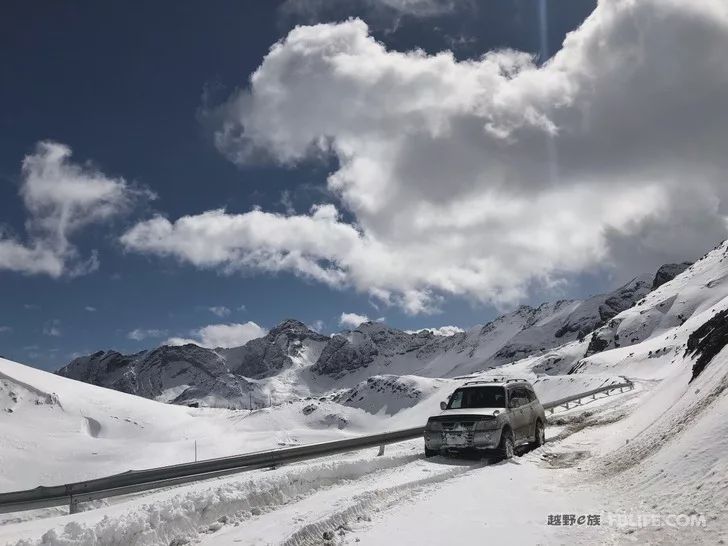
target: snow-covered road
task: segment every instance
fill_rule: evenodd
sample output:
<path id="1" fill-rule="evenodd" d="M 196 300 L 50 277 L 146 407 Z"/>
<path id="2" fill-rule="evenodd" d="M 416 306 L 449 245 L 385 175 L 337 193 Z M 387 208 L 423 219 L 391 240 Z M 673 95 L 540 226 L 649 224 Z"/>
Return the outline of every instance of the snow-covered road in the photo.
<path id="1" fill-rule="evenodd" d="M 12 544 L 22 539 L 43 544 L 120 544 L 131 543 L 168 544 L 196 535 L 203 544 L 316 544 L 329 537 L 382 543 L 380 533 L 392 526 L 392 536 L 405 531 L 413 536 L 436 537 L 452 528 L 465 537 L 481 531 L 505 532 L 515 525 L 517 535 L 527 542 L 548 532 L 561 533 L 546 526 L 547 514 L 585 508 L 594 497 L 592 491 L 576 492 L 575 466 L 584 450 L 583 442 L 574 442 L 571 430 L 590 430 L 583 414 L 604 415 L 623 407 L 639 391 L 600 400 L 553 418 L 558 425 L 549 429 L 552 436 L 564 437 L 541 449 L 510 461 L 488 466 L 487 461 L 438 457 L 425 460 L 420 440 L 389 446 L 384 456 L 378 457 L 373 449 L 298 464 L 172 488 L 147 495 L 112 500 L 108 505 L 73 516 L 66 515 L 15 523 L 8 521 L 0 530 L 0 542 Z M 605 531 L 588 528 L 586 538 Z"/>
<path id="2" fill-rule="evenodd" d="M 645 499 L 627 485 L 616 483 L 604 469 L 621 462 L 615 446 L 643 437 L 635 411 L 659 389 L 653 381 L 641 381 L 634 391 L 598 400 L 553 416 L 548 431 L 550 441 L 544 447 L 508 461 L 490 464 L 486 461 L 439 457 L 424 459 L 419 439 L 390 446 L 381 458 L 372 449 L 161 490 L 150 494 L 114 499 L 86 512 L 13 522 L 6 519 L 0 530 L 0 544 L 86 545 L 101 544 L 227 545 L 308 544 L 434 544 L 496 540 L 527 544 L 658 542 L 718 542 L 723 528 L 714 522 L 721 513 L 716 499 L 712 525 L 679 529 L 622 527 L 610 523 L 607 515 L 645 509 Z M 549 525 L 549 517 L 567 514 L 576 517 L 575 525 Z M 641 475 L 655 470 L 654 466 L 641 466 Z"/>

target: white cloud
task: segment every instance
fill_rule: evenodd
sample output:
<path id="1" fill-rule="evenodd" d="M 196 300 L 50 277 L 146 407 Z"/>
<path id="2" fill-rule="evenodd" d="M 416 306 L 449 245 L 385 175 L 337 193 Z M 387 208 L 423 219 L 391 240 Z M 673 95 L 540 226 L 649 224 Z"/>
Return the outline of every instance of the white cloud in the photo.
<path id="1" fill-rule="evenodd" d="M 210 312 L 222 318 L 227 316 L 230 315 L 231 311 L 230 309 L 224 306 L 212 306 L 208 308 Z"/>
<path id="2" fill-rule="evenodd" d="M 45 274 L 55 278 L 65 275 L 72 276 L 81 275 L 97 269 L 99 262 L 95 250 L 86 258 L 81 257 L 78 250 L 70 241 L 70 237 L 89 224 L 105 220 L 126 210 L 135 198 L 141 195 L 152 197 L 151 193 L 134 189 L 121 178 L 108 177 L 89 165 L 79 165 L 70 162 L 71 149 L 63 144 L 46 141 L 37 144 L 35 151 L 23 159 L 20 193 L 28 213 L 26 224 L 27 238 L 24 242 L 0 227 L 0 268 L 27 274 Z"/>
<path id="3" fill-rule="evenodd" d="M 320 320 L 314 320 L 309 326 L 308 324 L 308 328 L 316 332 L 320 333 L 324 330 L 325 326 L 325 325 L 324 321 Z"/>
<path id="4" fill-rule="evenodd" d="M 456 326 L 449 325 L 436 328 L 424 328 L 417 330 L 408 330 L 405 332 L 412 334 L 421 332 L 426 331 L 430 332 L 436 336 L 440 336 L 447 337 L 460 333 L 464 332 L 464 329 Z"/>
<path id="5" fill-rule="evenodd" d="M 88 312 L 95 312 L 97 309 L 95 307 L 91 306 L 85 306 L 84 309 L 85 310 Z"/>
<path id="6" fill-rule="evenodd" d="M 348 328 L 356 328 L 361 324 L 370 320 L 368 316 L 354 313 L 347 313 L 343 312 L 340 317 L 339 321 L 339 325 Z"/>
<path id="7" fill-rule="evenodd" d="M 639 273 L 665 262 L 692 258 L 726 235 L 728 116 L 728 55 L 728 6 L 721 0 L 680 1 L 674 0 L 604 0 L 578 30 L 568 35 L 560 52 L 539 68 L 527 54 L 511 51 L 490 52 L 478 60 L 459 62 L 449 53 L 391 52 L 372 38 L 362 20 L 297 28 L 272 48 L 250 80 L 249 88 L 238 93 L 215 114 L 225 119 L 216 136 L 217 146 L 233 160 L 241 163 L 264 152 L 286 166 L 325 155 L 335 156 L 338 167 L 328 178 L 328 187 L 342 205 L 321 204 L 306 214 L 278 214 L 257 210 L 235 215 L 220 209 L 171 221 L 159 216 L 136 226 L 121 238 L 127 249 L 171 256 L 198 266 L 223 270 L 289 271 L 337 287 L 352 287 L 382 302 L 416 313 L 436 311 L 444 296 L 458 295 L 501 306 L 513 305 L 534 289 L 548 290 L 579 273 L 610 265 L 624 276 Z M 343 220 L 338 211 L 345 209 L 352 220 Z"/>
<path id="8" fill-rule="evenodd" d="M 175 337 L 169 339 L 163 344 L 172 345 L 182 345 L 192 343 L 203 347 L 212 348 L 216 348 L 220 347 L 224 348 L 237 347 L 243 345 L 249 341 L 264 336 L 268 331 L 254 322 L 250 321 L 243 324 L 236 323 L 208 325 L 197 330 L 192 331 L 189 338 Z"/>
<path id="9" fill-rule="evenodd" d="M 160 338 L 168 335 L 168 331 L 159 329 L 142 329 L 138 328 L 128 332 L 127 337 L 132 340 L 139 341 L 152 338 Z"/>
<path id="10" fill-rule="evenodd" d="M 60 337 L 61 335 L 60 324 L 60 320 L 54 319 L 45 324 L 43 328 L 43 334 L 48 336 L 55 337 Z"/>
<path id="11" fill-rule="evenodd" d="M 431 17 L 453 12 L 456 8 L 470 4 L 469 0 L 338 0 L 334 2 L 327 0 L 286 0 L 280 7 L 281 13 L 287 16 L 302 19 L 307 22 L 316 22 L 332 18 L 341 18 L 353 11 L 363 12 L 376 19 L 396 17 L 404 15 L 419 17 Z"/>
<path id="12" fill-rule="evenodd" d="M 7 333 L 12 332 L 12 328 L 8 326 L 0 326 L 0 333 Z"/>

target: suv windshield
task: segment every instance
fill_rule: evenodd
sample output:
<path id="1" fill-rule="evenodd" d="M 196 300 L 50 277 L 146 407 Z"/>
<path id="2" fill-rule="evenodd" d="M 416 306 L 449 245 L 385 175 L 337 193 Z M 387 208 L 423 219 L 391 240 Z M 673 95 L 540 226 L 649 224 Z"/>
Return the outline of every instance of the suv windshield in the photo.
<path id="1" fill-rule="evenodd" d="M 482 387 L 472 387 L 457 389 L 452 395 L 448 404 L 447 409 L 486 408 L 505 408 L 505 388 L 497 386 L 484 386 Z"/>

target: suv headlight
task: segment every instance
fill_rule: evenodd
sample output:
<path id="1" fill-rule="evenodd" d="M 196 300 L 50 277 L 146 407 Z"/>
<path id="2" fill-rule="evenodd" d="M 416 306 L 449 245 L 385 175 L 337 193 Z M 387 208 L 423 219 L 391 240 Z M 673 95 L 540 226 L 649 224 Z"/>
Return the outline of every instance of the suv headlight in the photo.
<path id="1" fill-rule="evenodd" d="M 441 432 L 443 429 L 442 424 L 440 421 L 428 420 L 426 427 L 425 427 L 427 431 L 432 432 Z"/>
<path id="2" fill-rule="evenodd" d="M 474 428 L 475 432 L 481 431 L 492 430 L 495 426 L 495 419 L 483 419 L 476 421 Z"/>

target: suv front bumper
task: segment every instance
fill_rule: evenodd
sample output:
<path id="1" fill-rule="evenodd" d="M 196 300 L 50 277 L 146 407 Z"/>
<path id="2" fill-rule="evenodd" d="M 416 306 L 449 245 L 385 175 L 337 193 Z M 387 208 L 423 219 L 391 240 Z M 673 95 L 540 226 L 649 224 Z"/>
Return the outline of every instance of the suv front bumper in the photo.
<path id="1" fill-rule="evenodd" d="M 445 450 L 488 450 L 497 448 L 500 442 L 501 431 L 498 428 L 493 430 L 460 432 L 444 432 L 425 431 L 424 437 L 426 449 L 434 451 Z"/>

